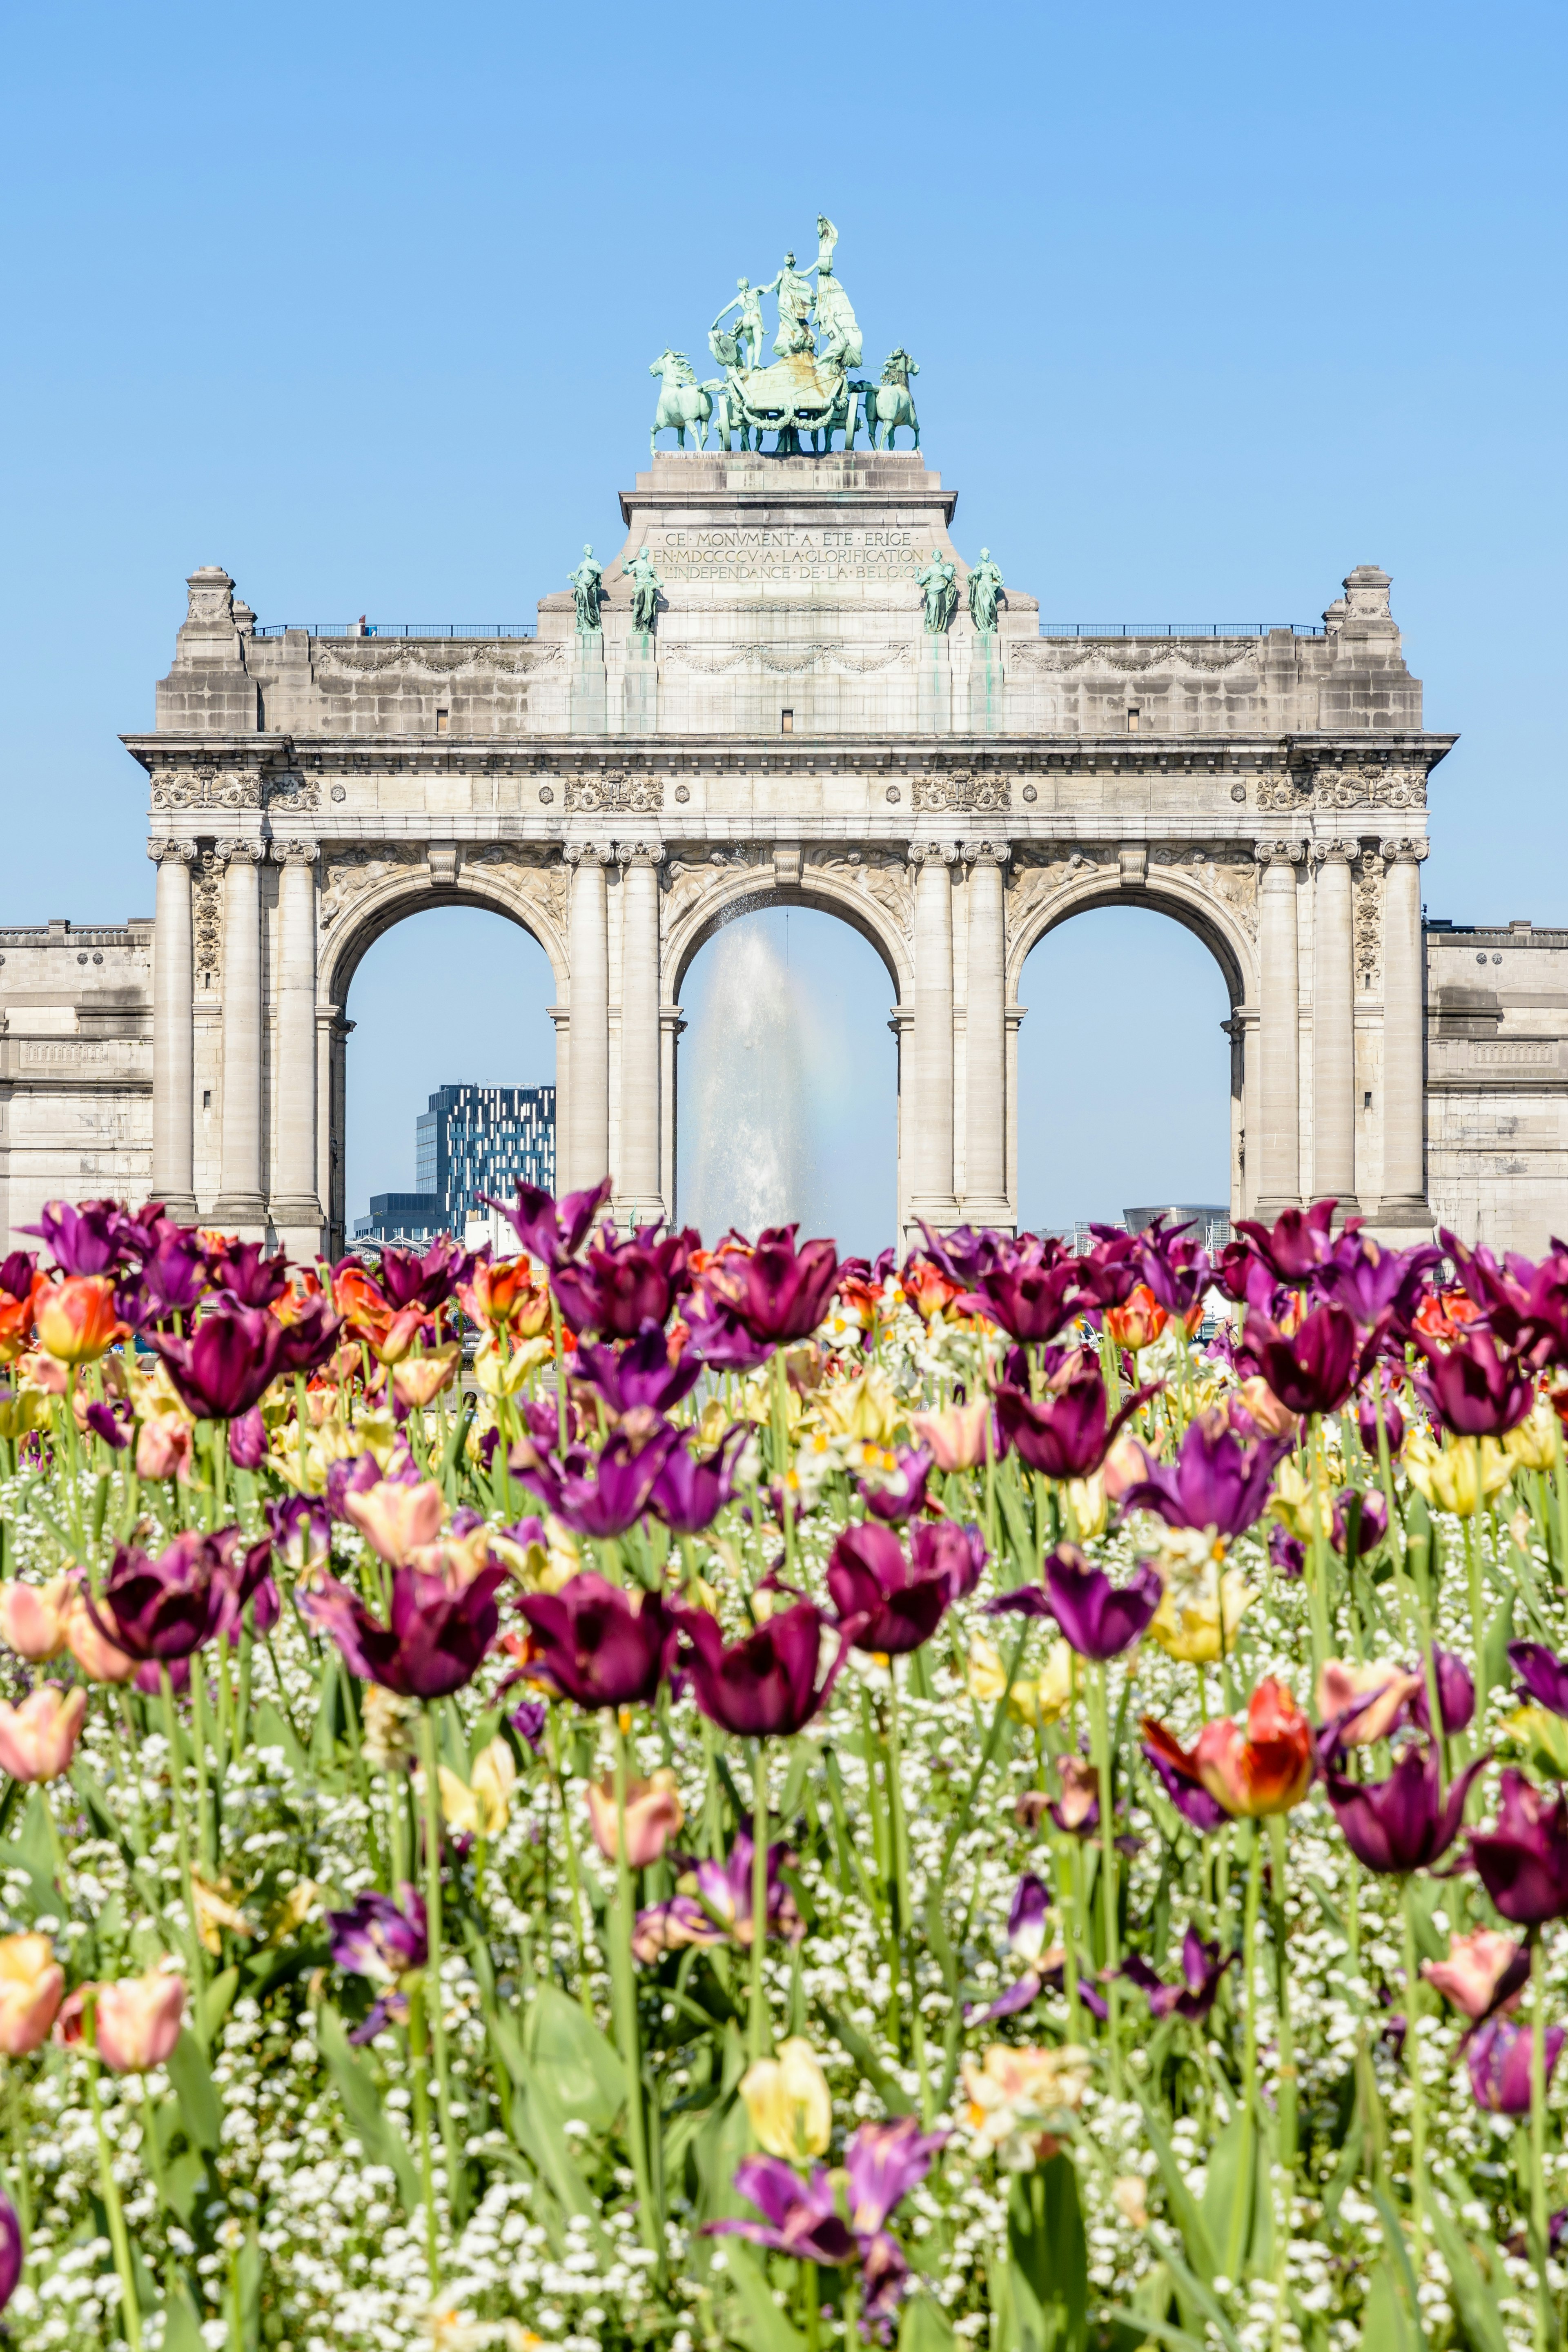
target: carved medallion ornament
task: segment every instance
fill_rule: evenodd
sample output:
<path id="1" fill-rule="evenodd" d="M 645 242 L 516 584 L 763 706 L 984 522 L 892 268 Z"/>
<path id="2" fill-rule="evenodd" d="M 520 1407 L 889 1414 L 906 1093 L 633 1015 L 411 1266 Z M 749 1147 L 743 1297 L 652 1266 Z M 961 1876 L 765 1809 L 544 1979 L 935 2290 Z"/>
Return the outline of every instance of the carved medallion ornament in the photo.
<path id="1" fill-rule="evenodd" d="M 263 782 L 259 774 L 203 767 L 161 769 L 153 773 L 150 802 L 155 810 L 208 809 L 232 811 L 261 808 Z"/>
<path id="2" fill-rule="evenodd" d="M 971 811 L 988 814 L 1005 814 L 1010 806 L 1009 780 L 1004 776 L 983 776 L 964 769 L 915 780 L 914 804 L 917 812 Z"/>
<path id="3" fill-rule="evenodd" d="M 664 780 L 646 774 L 631 774 L 615 769 L 600 775 L 569 778 L 565 785 L 567 812 L 596 814 L 612 811 L 649 814 L 664 808 Z"/>

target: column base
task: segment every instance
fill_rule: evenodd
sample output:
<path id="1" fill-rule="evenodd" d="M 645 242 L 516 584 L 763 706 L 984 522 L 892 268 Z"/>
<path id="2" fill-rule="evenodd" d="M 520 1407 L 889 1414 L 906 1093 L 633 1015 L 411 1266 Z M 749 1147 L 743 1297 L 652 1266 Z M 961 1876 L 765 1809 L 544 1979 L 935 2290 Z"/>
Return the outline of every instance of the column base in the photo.
<path id="1" fill-rule="evenodd" d="M 1358 1198 L 1352 1191 L 1347 1191 L 1335 1195 L 1336 1205 L 1331 1222 L 1332 1226 L 1337 1229 L 1342 1225 L 1346 1219 L 1362 1213 Z"/>
<path id="2" fill-rule="evenodd" d="M 965 1197 L 962 1203 L 962 1221 L 977 1229 L 988 1229 L 1012 1235 L 1017 1231 L 1016 1213 L 1012 1203 L 1000 1197 Z"/>
<path id="3" fill-rule="evenodd" d="M 910 1197 L 910 1214 L 912 1221 L 922 1221 L 937 1232 L 952 1229 L 963 1221 L 956 1196 L 952 1194 L 939 1195 L 916 1195 Z"/>
<path id="4" fill-rule="evenodd" d="M 193 1226 L 198 1220 L 198 1207 L 194 1193 L 165 1191 L 161 1192 L 155 1185 L 149 1195 L 153 1201 L 162 1199 L 166 1215 L 175 1223 Z"/>
<path id="5" fill-rule="evenodd" d="M 261 1237 L 268 1222 L 268 1203 L 259 1193 L 222 1194 L 214 1203 L 209 1214 L 209 1223 L 225 1227 L 237 1227 L 242 1230 L 247 1227 L 255 1229 L 254 1237 Z"/>
<path id="6" fill-rule="evenodd" d="M 273 1200 L 266 1213 L 279 1245 L 293 1261 L 312 1262 L 324 1247 L 326 1218 L 314 1196 Z"/>
<path id="7" fill-rule="evenodd" d="M 1272 1225 L 1287 1209 L 1300 1209 L 1302 1205 L 1300 1196 L 1279 1196 L 1258 1201 L 1251 1213 L 1252 1220 Z"/>
<path id="8" fill-rule="evenodd" d="M 1370 1222 L 1370 1229 L 1376 1234 L 1384 1231 L 1407 1238 L 1415 1233 L 1430 1238 L 1435 1231 L 1435 1219 L 1429 1203 L 1422 1195 L 1396 1195 L 1384 1197 L 1378 1203 L 1376 1213 Z"/>

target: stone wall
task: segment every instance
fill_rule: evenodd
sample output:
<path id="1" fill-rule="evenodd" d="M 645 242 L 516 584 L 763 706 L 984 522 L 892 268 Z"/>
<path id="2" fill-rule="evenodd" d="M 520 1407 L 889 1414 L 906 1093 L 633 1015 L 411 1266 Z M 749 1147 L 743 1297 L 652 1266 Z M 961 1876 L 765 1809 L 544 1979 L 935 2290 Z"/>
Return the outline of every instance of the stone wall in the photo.
<path id="1" fill-rule="evenodd" d="M 145 1197 L 152 1167 L 152 919 L 136 918 L 123 927 L 75 927 L 62 919 L 38 928 L 0 929 L 0 1234 L 16 1237 L 49 1198 L 110 1194 Z"/>
<path id="2" fill-rule="evenodd" d="M 1553 1235 L 1568 1234 L 1568 930 L 1538 929 L 1520 920 L 1500 929 L 1427 923 L 1427 1188 L 1436 1221 L 1467 1239 L 1537 1256 Z"/>

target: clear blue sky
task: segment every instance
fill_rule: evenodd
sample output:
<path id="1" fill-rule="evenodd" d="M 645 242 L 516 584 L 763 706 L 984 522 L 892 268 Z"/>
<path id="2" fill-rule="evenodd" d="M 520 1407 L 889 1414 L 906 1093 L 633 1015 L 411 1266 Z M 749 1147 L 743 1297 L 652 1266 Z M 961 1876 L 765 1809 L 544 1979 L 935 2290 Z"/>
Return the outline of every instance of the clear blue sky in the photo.
<path id="1" fill-rule="evenodd" d="M 1562 6 L 1377 5 L 1354 11 L 1001 5 L 980 16 L 925 5 L 812 17 L 467 5 L 462 10 L 68 5 L 9 13 L 5 33 L 4 467 L 7 559 L 0 583 L 5 735 L 0 920 L 114 919 L 152 906 L 141 777 L 115 737 L 148 724 L 195 563 L 223 562 L 263 619 L 525 619 L 588 539 L 617 545 L 616 489 L 646 458 L 650 358 L 667 341 L 692 349 L 739 270 L 769 275 L 824 206 L 840 226 L 839 266 L 872 345 L 914 351 L 927 459 L 960 491 L 954 534 L 969 552 L 984 540 L 1052 618 L 1313 619 L 1353 562 L 1383 562 L 1431 723 L 1465 737 L 1435 781 L 1428 905 L 1453 919 L 1568 920 L 1557 726 L 1565 667 L 1562 110 L 1568 22 Z M 1090 1068 L 1127 1050 L 1107 1006 L 1159 1004 L 1161 1030 L 1212 1067 L 1213 990 L 1161 924 L 1124 923 L 1111 955 L 1081 929 L 1074 1024 L 1103 1022 Z M 1172 1164 L 1224 1145 L 1197 1078 L 1173 1108 Z M 1110 1205 L 1085 1160 L 1052 1176 L 1051 1214 Z M 465 991 L 479 1059 L 508 1050 L 479 985 Z M 367 1051 L 375 997 L 368 965 L 354 1008 Z M 410 1128 L 422 1070 L 376 1150 Z M 865 1015 L 886 1037 L 879 974 Z"/>

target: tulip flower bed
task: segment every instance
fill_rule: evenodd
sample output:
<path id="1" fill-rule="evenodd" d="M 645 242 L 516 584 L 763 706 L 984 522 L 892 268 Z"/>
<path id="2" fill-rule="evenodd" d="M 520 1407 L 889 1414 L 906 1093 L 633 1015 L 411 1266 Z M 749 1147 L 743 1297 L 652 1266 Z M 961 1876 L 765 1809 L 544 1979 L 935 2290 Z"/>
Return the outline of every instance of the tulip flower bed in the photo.
<path id="1" fill-rule="evenodd" d="M 196 2352 L 503 2346 L 510 2352 L 1109 2351 L 1558 2347 L 1568 2297 L 1568 2161 L 1556 2074 L 1568 2019 L 1568 1251 L 1502 1265 L 1456 1243 L 1391 1253 L 1317 1203 L 1208 1256 L 1184 1232 L 1103 1233 L 1089 1249 L 964 1231 L 871 1266 L 784 1229 L 717 1246 L 603 1224 L 606 1192 L 518 1195 L 512 1260 L 434 1249 L 310 1269 L 106 1202 L 47 1212 L 40 1251 L 0 1263 L 0 1656 L 1 2291 L 19 2345 Z"/>

